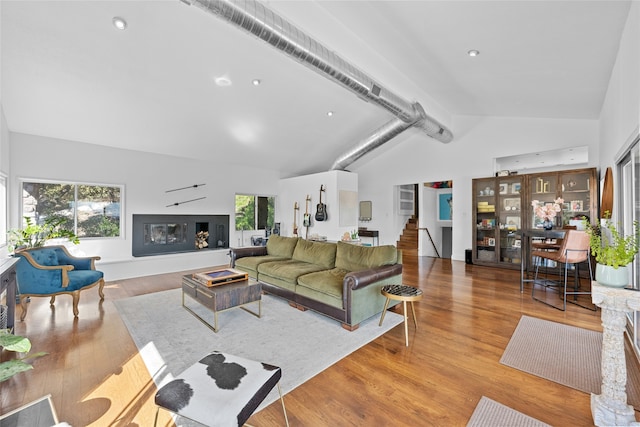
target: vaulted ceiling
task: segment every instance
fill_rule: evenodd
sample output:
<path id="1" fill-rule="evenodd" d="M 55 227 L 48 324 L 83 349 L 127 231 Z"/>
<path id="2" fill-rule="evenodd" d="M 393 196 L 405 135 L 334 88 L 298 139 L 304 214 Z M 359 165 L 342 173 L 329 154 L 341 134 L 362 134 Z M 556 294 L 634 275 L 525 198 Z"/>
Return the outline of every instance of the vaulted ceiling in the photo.
<path id="1" fill-rule="evenodd" d="M 341 154 L 353 147 L 393 117 L 388 111 L 364 100 L 255 37 L 210 14 L 177 0 L 145 1 L 1 1 L 1 101 L 10 131 L 163 154 L 241 163 L 280 170 L 283 177 L 327 170 Z M 423 105 L 426 113 L 448 126 L 455 136 L 454 115 L 474 115 L 598 119 L 629 8 L 630 1 L 394 1 L 386 0 L 320 1 L 269 1 L 263 3 L 400 97 Z M 129 26 L 123 31 L 113 28 L 112 18 L 123 17 Z M 413 131 L 428 144 L 441 144 L 423 133 Z M 225 87 L 216 84 L 217 77 L 224 77 L 231 83 Z M 481 53 L 474 58 L 466 53 L 473 48 Z"/>

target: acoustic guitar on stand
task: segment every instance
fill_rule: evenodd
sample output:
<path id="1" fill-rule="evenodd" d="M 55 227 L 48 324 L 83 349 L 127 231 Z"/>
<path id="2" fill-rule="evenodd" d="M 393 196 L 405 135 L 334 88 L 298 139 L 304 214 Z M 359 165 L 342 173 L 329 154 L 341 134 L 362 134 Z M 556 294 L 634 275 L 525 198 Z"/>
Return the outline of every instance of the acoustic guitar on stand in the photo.
<path id="1" fill-rule="evenodd" d="M 293 227 L 293 237 L 298 237 L 298 229 L 296 221 L 297 216 L 297 212 L 299 209 L 298 202 L 295 202 L 294 204 L 294 208 Z"/>
<path id="2" fill-rule="evenodd" d="M 322 203 L 322 193 L 326 191 L 325 190 L 323 185 L 321 185 L 319 202 L 317 205 L 317 210 L 315 216 L 316 221 L 326 221 L 327 219 L 326 205 Z"/>

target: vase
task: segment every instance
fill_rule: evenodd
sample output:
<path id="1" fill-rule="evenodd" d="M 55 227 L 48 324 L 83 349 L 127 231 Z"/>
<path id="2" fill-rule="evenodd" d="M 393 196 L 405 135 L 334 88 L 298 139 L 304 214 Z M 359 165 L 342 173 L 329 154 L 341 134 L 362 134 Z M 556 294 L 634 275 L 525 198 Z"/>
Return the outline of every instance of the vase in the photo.
<path id="1" fill-rule="evenodd" d="M 618 268 L 598 263 L 596 266 L 596 274 L 595 278 L 598 283 L 604 286 L 622 288 L 627 286 L 629 282 L 628 265 L 618 267 Z"/>
<path id="2" fill-rule="evenodd" d="M 550 220 L 545 220 L 542 225 L 545 230 L 552 230 L 554 225 L 554 223 Z"/>

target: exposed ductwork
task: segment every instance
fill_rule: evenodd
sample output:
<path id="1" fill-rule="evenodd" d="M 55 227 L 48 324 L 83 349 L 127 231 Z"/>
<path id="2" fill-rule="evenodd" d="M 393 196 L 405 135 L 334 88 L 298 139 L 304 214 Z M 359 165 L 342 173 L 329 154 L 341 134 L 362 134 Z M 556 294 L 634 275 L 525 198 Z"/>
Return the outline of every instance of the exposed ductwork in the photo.
<path id="1" fill-rule="evenodd" d="M 331 170 L 343 170 L 358 159 L 390 140 L 412 126 L 399 118 L 395 118 L 376 130 L 369 136 L 365 138 L 357 145 L 340 156 L 332 165 Z"/>
<path id="2" fill-rule="evenodd" d="M 255 0 L 180 0 L 184 3 L 194 5 L 239 27 L 268 43 L 277 49 L 322 75 L 352 91 L 358 96 L 382 107 L 398 118 L 384 125 L 368 137 L 364 138 L 358 146 L 344 154 L 334 163 L 332 169 L 343 169 L 351 163 L 410 127 L 417 127 L 436 140 L 446 143 L 454 138 L 450 130 L 426 114 L 419 103 L 412 103 L 384 88 L 363 72 L 337 55 L 285 19 Z"/>

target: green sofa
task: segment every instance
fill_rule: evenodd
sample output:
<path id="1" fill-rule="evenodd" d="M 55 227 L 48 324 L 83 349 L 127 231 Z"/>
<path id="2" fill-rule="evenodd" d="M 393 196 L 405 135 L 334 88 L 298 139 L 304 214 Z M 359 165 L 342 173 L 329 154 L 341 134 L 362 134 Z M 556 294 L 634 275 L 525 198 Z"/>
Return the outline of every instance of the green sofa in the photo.
<path id="1" fill-rule="evenodd" d="M 302 310 L 310 309 L 340 321 L 343 327 L 348 330 L 355 330 L 363 320 L 382 312 L 386 300 L 381 294 L 382 286 L 388 284 L 402 284 L 401 252 L 392 245 L 371 247 L 361 246 L 340 242 L 334 243 L 310 241 L 299 238 L 271 235 L 266 246 L 235 248 L 230 249 L 231 267 L 247 273 L 250 277 L 261 282 L 263 291 L 287 299 L 291 305 Z"/>

